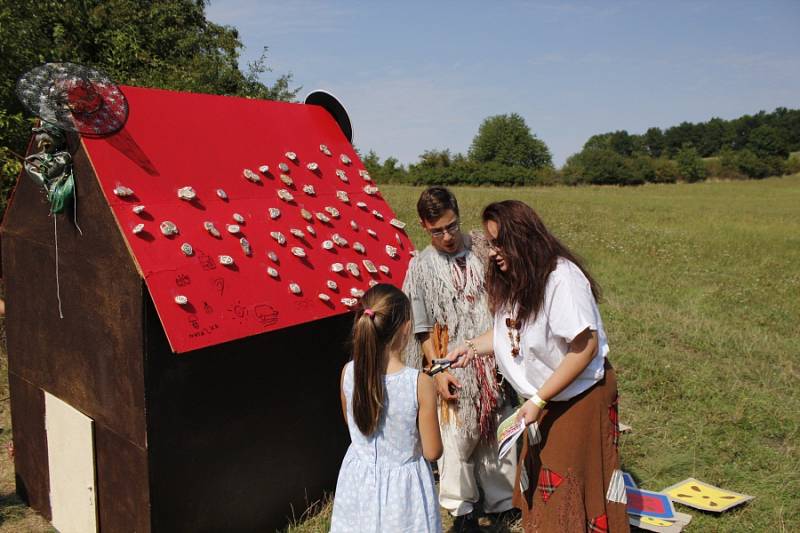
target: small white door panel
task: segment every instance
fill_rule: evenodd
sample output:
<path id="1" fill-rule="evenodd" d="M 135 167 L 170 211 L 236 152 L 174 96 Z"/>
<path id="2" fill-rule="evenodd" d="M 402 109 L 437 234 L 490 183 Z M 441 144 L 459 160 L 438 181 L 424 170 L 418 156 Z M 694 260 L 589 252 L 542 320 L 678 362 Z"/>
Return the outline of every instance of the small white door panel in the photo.
<path id="1" fill-rule="evenodd" d="M 97 531 L 97 512 L 95 478 L 95 464 L 93 420 L 59 399 L 45 391 L 46 424 L 50 485 L 50 499 L 52 514 L 52 525 L 61 533 L 88 533 Z"/>

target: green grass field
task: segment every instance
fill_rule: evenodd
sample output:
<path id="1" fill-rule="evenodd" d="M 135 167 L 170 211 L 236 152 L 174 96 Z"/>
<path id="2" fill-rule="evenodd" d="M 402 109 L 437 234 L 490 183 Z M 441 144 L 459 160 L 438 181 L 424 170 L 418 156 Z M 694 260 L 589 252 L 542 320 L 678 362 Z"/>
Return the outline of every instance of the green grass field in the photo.
<path id="1" fill-rule="evenodd" d="M 620 383 L 622 420 L 634 429 L 623 437 L 621 448 L 623 465 L 644 489 L 659 490 L 690 476 L 757 497 L 744 507 L 716 516 L 676 506 L 694 516 L 689 531 L 797 531 L 800 520 L 800 313 L 800 175 L 756 181 L 643 186 L 635 188 L 604 187 L 495 189 L 485 188 L 456 188 L 465 228 L 477 227 L 481 208 L 490 201 L 513 198 L 528 202 L 539 212 L 551 229 L 583 258 L 604 289 L 603 314 Z M 3 453 L 0 487 L 0 531 L 40 531 L 40 522 L 13 499 L 13 473 Z M 409 230 L 417 246 L 425 245 L 425 236 L 416 223 L 415 204 L 420 188 L 385 186 L 382 191 L 402 220 L 410 221 Z M 320 515 L 296 523 L 292 532 L 326 531 L 326 510 Z M 10 441 L 8 401 L 0 403 L 1 446 Z"/>
<path id="2" fill-rule="evenodd" d="M 478 226 L 481 208 L 490 201 L 513 198 L 528 202 L 566 244 L 582 256 L 605 291 L 602 310 L 620 383 L 622 420 L 634 427 L 622 440 L 623 467 L 632 473 L 642 488 L 660 490 L 689 476 L 756 497 L 749 505 L 717 517 L 692 510 L 692 531 L 787 531 L 800 529 L 800 434 L 800 185 L 800 176 L 759 181 L 719 182 L 618 188 L 612 187 L 505 189 L 456 188 L 465 227 Z M 385 195 L 404 220 L 415 221 L 416 188 L 383 187 Z M 417 225 L 411 229 L 415 243 L 422 247 L 426 238 Z"/>

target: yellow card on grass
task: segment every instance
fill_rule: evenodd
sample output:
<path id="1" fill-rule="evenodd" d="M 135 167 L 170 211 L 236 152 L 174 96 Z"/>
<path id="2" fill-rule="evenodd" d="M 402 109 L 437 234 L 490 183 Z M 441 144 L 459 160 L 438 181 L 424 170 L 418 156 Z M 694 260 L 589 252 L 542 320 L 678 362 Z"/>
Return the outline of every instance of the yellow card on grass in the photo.
<path id="1" fill-rule="evenodd" d="M 638 528 L 647 531 L 651 531 L 659 533 L 681 533 L 684 527 L 688 525 L 692 519 L 691 515 L 675 512 L 674 515 L 674 520 L 665 520 L 658 518 L 647 516 L 641 516 L 629 515 L 629 523 Z"/>
<path id="2" fill-rule="evenodd" d="M 724 511 L 753 499 L 753 496 L 738 493 L 719 488 L 693 478 L 689 478 L 660 491 L 669 496 L 672 501 L 705 511 L 720 512 Z"/>
<path id="3" fill-rule="evenodd" d="M 663 527 L 667 527 L 673 525 L 673 522 L 657 518 L 646 516 L 644 516 L 639 519 L 643 523 L 655 526 Z"/>

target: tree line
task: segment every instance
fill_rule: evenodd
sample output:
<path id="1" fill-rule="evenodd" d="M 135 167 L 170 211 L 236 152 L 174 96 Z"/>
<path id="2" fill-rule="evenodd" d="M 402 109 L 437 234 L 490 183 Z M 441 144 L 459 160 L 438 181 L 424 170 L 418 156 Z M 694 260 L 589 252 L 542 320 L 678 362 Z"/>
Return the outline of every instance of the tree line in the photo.
<path id="1" fill-rule="evenodd" d="M 665 130 L 653 127 L 640 135 L 632 135 L 624 130 L 594 135 L 585 144 L 581 152 L 570 157 L 562 169 L 563 180 L 568 183 L 577 182 L 633 184 L 648 182 L 700 181 L 708 177 L 733 178 L 756 178 L 800 172 L 800 158 L 789 155 L 800 150 L 800 111 L 779 107 L 769 114 L 763 111 L 731 120 L 713 118 L 707 122 L 693 123 L 685 122 Z"/>
<path id="2" fill-rule="evenodd" d="M 24 112 L 14 93 L 17 78 L 24 72 L 45 62 L 68 61 L 102 69 L 119 83 L 185 91 L 293 101 L 300 88 L 292 88 L 292 74 L 279 75 L 270 86 L 259 80 L 268 71 L 267 49 L 243 71 L 238 64 L 243 45 L 235 28 L 213 23 L 205 18 L 206 0 L 113 0 L 17 0 L 0 3 L 0 136 L 0 216 L 4 210 L 7 197 L 21 169 L 20 157 L 25 151 L 34 120 Z M 592 136 L 559 170 L 554 167 L 550 150 L 530 129 L 519 113 L 491 116 L 484 120 L 465 155 L 445 149 L 429 149 L 407 168 L 392 156 L 382 161 L 373 151 L 361 157 L 372 175 L 380 182 L 417 184 L 522 185 L 566 183 L 633 184 L 652 182 L 696 181 L 711 177 L 734 178 L 758 178 L 800 171 L 800 110 L 779 108 L 771 113 L 762 112 L 727 121 L 717 118 L 697 124 L 685 122 L 665 130 L 650 128 L 641 136 L 620 130 Z"/>
<path id="3" fill-rule="evenodd" d="M 437 150 L 428 150 L 419 156 L 418 162 L 406 168 L 392 156 L 382 162 L 373 150 L 362 156 L 362 160 L 372 176 L 379 182 L 424 185 L 438 184 L 451 185 L 457 184 L 510 186 L 549 182 L 556 173 L 549 148 L 532 133 L 522 117 L 517 113 L 489 117 L 483 121 L 466 155 L 462 154 L 452 154 L 449 149 Z"/>
<path id="4" fill-rule="evenodd" d="M 372 151 L 362 158 L 373 176 L 382 182 L 420 185 L 433 183 L 474 185 L 599 184 L 635 185 L 650 182 L 655 183 L 694 182 L 713 177 L 727 179 L 761 178 L 800 172 L 800 111 L 779 107 L 769 114 L 763 111 L 731 120 L 716 118 L 696 124 L 685 122 L 665 130 L 655 127 L 650 128 L 643 134 L 630 134 L 624 130 L 593 135 L 584 145 L 581 151 L 571 156 L 562 168 L 554 169 L 548 147 L 532 133 L 519 114 L 490 116 L 481 125 L 466 155 L 452 153 L 448 150 L 429 150 L 420 155 L 418 162 L 405 168 L 392 156 L 383 161 Z"/>

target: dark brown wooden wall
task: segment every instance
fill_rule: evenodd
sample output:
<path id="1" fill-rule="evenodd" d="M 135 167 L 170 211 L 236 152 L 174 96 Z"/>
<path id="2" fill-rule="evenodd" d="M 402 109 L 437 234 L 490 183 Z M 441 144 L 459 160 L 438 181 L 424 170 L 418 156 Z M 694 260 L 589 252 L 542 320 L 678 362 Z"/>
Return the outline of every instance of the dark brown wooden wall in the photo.
<path id="1" fill-rule="evenodd" d="M 271 531 L 285 526 L 293 511 L 297 517 L 326 491 L 333 491 L 341 462 L 349 441 L 339 398 L 339 375 L 348 358 L 345 345 L 353 320 L 349 314 L 306 324 L 181 355 L 172 355 L 151 302 L 146 308 L 148 340 L 147 369 L 147 401 L 153 532 L 238 532 Z"/>
<path id="2" fill-rule="evenodd" d="M 26 177 L 19 182 L 3 226 L 3 269 L 6 286 L 7 314 L 6 320 L 10 382 L 19 384 L 12 391 L 11 399 L 18 478 L 29 494 L 48 493 L 42 471 L 29 465 L 47 465 L 46 446 L 41 447 L 42 435 L 29 428 L 44 428 L 37 411 L 31 408 L 31 389 L 44 389 L 95 420 L 99 523 L 105 531 L 118 531 L 117 524 L 141 524 L 137 531 L 148 531 L 148 521 L 139 522 L 134 515 L 147 512 L 146 432 L 144 411 L 143 338 L 142 317 L 143 285 L 101 192 L 82 148 L 75 155 L 75 164 L 80 234 L 72 221 L 72 213 L 58 215 L 58 259 L 63 319 L 59 318 L 56 292 L 54 227 L 43 191 Z M 31 506 L 49 516 L 49 505 L 45 508 L 40 498 L 28 498 Z"/>
<path id="3" fill-rule="evenodd" d="M 15 448 L 14 460 L 17 492 L 24 501 L 48 519 L 52 519 L 49 497 L 49 477 L 47 447 L 44 416 L 45 412 L 44 395 L 41 389 L 9 373 L 9 389 L 12 401 L 12 423 Z"/>
<path id="4" fill-rule="evenodd" d="M 312 502 L 335 488 L 336 476 L 349 440 L 341 412 L 338 389 L 339 373 L 348 356 L 345 344 L 352 322 L 349 314 L 180 355 L 172 355 L 154 308 L 102 195 L 83 150 L 75 154 L 80 236 L 69 215 L 58 216 L 60 285 L 64 319 L 58 318 L 52 217 L 40 188 L 26 178 L 21 181 L 5 219 L 2 248 L 8 310 L 6 320 L 18 487 L 32 507 L 50 517 L 46 442 L 42 389 L 58 397 L 94 419 L 99 523 L 102 531 L 268 531 L 285 525 L 292 514 L 299 515 Z"/>

